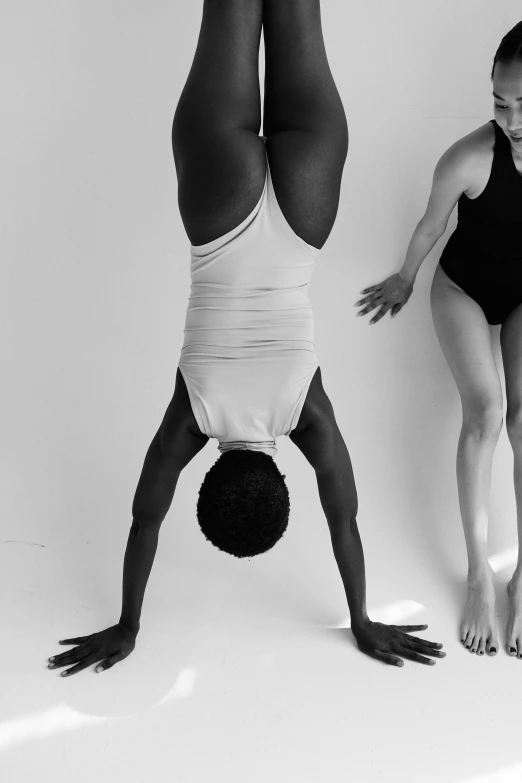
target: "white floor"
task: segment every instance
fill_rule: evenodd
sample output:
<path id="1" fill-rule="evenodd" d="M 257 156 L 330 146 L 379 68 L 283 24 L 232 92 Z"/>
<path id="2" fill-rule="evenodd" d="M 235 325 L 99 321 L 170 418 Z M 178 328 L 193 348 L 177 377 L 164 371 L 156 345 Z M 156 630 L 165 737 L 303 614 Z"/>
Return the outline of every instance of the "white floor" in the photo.
<path id="1" fill-rule="evenodd" d="M 399 514 L 361 515 L 359 523 L 366 553 L 370 615 L 385 622 L 429 623 L 425 638 L 443 642 L 448 656 L 431 668 L 408 661 L 402 670 L 382 664 L 358 652 L 348 626 L 345 600 L 313 482 L 297 487 L 291 481 L 295 448 L 284 438 L 278 458 L 287 468 L 293 509 L 286 537 L 268 554 L 244 563 L 214 550 L 200 534 L 194 514 L 194 500 L 201 472 L 216 456 L 203 451 L 189 468 L 164 526 L 145 601 L 142 628 L 135 651 L 127 660 L 98 676 L 92 668 L 66 680 L 46 668 L 46 657 L 60 651 L 57 639 L 101 630 L 118 619 L 121 567 L 127 527 L 123 523 L 91 536 L 81 524 L 66 533 L 52 525 L 43 533 L 10 534 L 1 546 L 3 585 L 1 594 L 3 687 L 0 705 L 0 771 L 4 780 L 29 783 L 37 779 L 83 783 L 119 779 L 205 783 L 209 781 L 357 781 L 473 783 L 521 780 L 520 708 L 522 692 L 522 662 L 507 656 L 502 643 L 506 616 L 505 586 L 517 554 L 512 548 L 491 557 L 498 579 L 498 609 L 501 649 L 495 658 L 480 658 L 463 650 L 455 635 L 464 595 L 464 549 L 444 559 L 438 554 L 447 546 L 436 531 L 431 545 L 426 536 L 404 535 L 409 528 L 426 526 L 426 520 L 399 519 Z M 459 541 L 457 517 L 440 526 L 455 526 L 454 541 Z"/>

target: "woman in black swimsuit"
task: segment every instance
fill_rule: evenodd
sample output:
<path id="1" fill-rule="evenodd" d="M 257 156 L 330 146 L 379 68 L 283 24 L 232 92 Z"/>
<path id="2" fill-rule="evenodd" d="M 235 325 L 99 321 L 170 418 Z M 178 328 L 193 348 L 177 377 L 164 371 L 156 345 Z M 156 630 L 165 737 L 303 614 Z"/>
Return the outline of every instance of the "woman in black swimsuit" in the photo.
<path id="1" fill-rule="evenodd" d="M 505 375 L 507 403 L 506 427 L 514 453 L 514 475 L 519 537 L 519 561 L 508 588 L 511 605 L 505 645 L 510 655 L 522 657 L 522 431 L 522 21 L 504 36 L 494 59 L 492 74 L 495 118 L 450 146 L 437 164 L 427 210 L 414 232 L 400 272 L 361 292 L 368 295 L 356 304 L 365 306 L 358 316 L 381 306 L 371 323 L 378 321 L 389 309 L 394 317 L 410 297 L 419 266 L 445 231 L 452 210 L 458 201 L 458 225 L 443 251 L 432 282 L 431 301 L 435 330 L 462 397 L 463 420 L 457 455 L 458 493 L 468 555 L 468 597 L 461 626 L 461 641 L 471 652 L 495 654 L 498 649 L 493 574 L 487 559 L 488 507 L 493 454 L 503 422 L 503 403 L 501 385 L 492 348 L 489 324 L 501 324 L 500 337 Z"/>

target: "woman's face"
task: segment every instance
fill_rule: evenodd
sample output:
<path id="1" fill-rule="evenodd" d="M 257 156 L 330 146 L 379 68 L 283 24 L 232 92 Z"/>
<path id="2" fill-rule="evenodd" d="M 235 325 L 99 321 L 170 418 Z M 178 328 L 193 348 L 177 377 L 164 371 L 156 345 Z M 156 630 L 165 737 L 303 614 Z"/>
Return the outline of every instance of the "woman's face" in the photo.
<path id="1" fill-rule="evenodd" d="M 522 61 L 516 61 L 509 63 L 496 63 L 493 78 L 494 114 L 496 121 L 510 140 L 514 149 L 522 155 Z"/>

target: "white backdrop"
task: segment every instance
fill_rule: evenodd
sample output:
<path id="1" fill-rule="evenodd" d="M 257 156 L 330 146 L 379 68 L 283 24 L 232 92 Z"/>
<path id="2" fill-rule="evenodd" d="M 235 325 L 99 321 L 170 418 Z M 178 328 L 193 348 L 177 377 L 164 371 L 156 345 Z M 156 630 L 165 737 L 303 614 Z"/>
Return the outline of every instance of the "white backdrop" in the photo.
<path id="1" fill-rule="evenodd" d="M 0 16 L 1 171 L 0 206 L 2 403 L 0 413 L 2 566 L 12 593 L 4 605 L 20 639 L 45 636 L 47 656 L 58 638 L 100 630 L 119 619 L 123 554 L 131 519 L 131 503 L 146 451 L 172 394 L 189 292 L 189 244 L 179 217 L 170 136 L 173 113 L 192 61 L 203 4 L 194 0 L 2 1 Z M 365 551 L 370 611 L 406 598 L 428 607 L 433 593 L 446 594 L 453 612 L 448 627 L 453 634 L 464 594 L 454 589 L 468 568 L 457 498 L 455 459 L 462 414 L 458 392 L 435 335 L 429 304 L 430 283 L 441 251 L 457 220 L 453 214 L 447 232 L 421 267 L 410 302 L 398 317 L 368 328 L 369 316 L 356 319 L 358 292 L 400 269 L 410 237 L 427 204 L 434 166 L 448 145 L 493 117 L 489 74 L 500 39 L 522 16 L 518 0 L 322 1 L 323 26 L 330 63 L 347 113 L 350 141 L 337 222 L 318 262 L 310 291 L 316 319 L 316 344 L 324 381 L 352 459 L 359 496 L 359 527 Z M 287 438 L 279 438 L 277 462 L 287 477 L 292 507 L 288 534 L 270 553 L 245 564 L 216 551 L 203 539 L 196 522 L 196 497 L 204 474 L 219 455 L 213 439 L 185 470 L 160 536 L 160 545 L 145 599 L 142 630 L 174 622 L 186 589 L 196 605 L 208 599 L 208 586 L 197 593 L 202 575 L 210 576 L 216 609 L 241 594 L 250 613 L 269 618 L 279 610 L 285 622 L 296 614 L 315 622 L 340 622 L 348 613 L 311 467 Z M 515 565 L 516 523 L 510 446 L 504 429 L 494 457 L 489 548 L 499 567 Z M 3 717 L 21 716 L 52 702 L 35 688 L 30 695 L 12 697 Z M 33 666 L 34 647 L 21 652 L 25 672 Z M 497 326 L 491 333 L 503 383 Z"/>

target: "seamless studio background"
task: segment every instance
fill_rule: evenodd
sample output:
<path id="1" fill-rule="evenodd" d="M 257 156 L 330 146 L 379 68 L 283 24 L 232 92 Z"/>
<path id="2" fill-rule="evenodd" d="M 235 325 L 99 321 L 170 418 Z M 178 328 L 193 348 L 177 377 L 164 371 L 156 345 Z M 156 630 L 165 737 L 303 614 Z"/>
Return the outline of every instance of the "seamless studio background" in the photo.
<path id="1" fill-rule="evenodd" d="M 272 552 L 243 563 L 207 544 L 196 523 L 196 498 L 203 476 L 219 455 L 212 440 L 183 472 L 162 535 L 146 595 L 136 650 L 127 660 L 99 676 L 91 669 L 65 681 L 46 667 L 47 657 L 61 651 L 57 639 L 93 633 L 117 622 L 120 613 L 122 567 L 133 495 L 147 449 L 172 395 L 189 292 L 189 246 L 178 211 L 170 135 L 173 113 L 194 55 L 202 9 L 202 0 L 2 2 L 0 27 L 1 167 L 0 211 L 2 404 L 0 408 L 0 536 L 3 698 L 0 707 L 0 767 L 11 781 L 104 781 L 123 774 L 128 781 L 308 781 L 381 780 L 487 783 L 522 779 L 519 721 L 522 664 L 505 653 L 506 586 L 516 562 L 516 514 L 512 479 L 513 455 L 504 429 L 494 457 L 488 550 L 497 576 L 500 652 L 493 660 L 470 655 L 458 643 L 457 630 L 465 595 L 466 555 L 458 502 L 454 462 L 462 417 L 458 392 L 435 335 L 429 304 L 430 283 L 441 251 L 456 223 L 456 214 L 418 274 L 412 298 L 399 316 L 368 328 L 369 317 L 355 318 L 360 291 L 400 269 L 413 228 L 424 212 L 437 159 L 456 140 L 493 117 L 489 74 L 499 40 L 522 16 L 516 0 L 322 1 L 322 18 L 329 59 L 346 111 L 351 136 L 337 223 L 317 263 L 311 293 L 322 378 L 351 455 L 359 497 L 358 523 L 365 552 L 369 615 L 384 622 L 429 623 L 425 638 L 443 642 L 447 657 L 432 668 L 407 661 L 397 670 L 360 654 L 350 633 L 348 611 L 312 469 L 288 438 L 279 438 L 277 462 L 286 476 L 292 502 L 288 532 Z M 490 331 L 503 383 L 497 326 Z"/>

